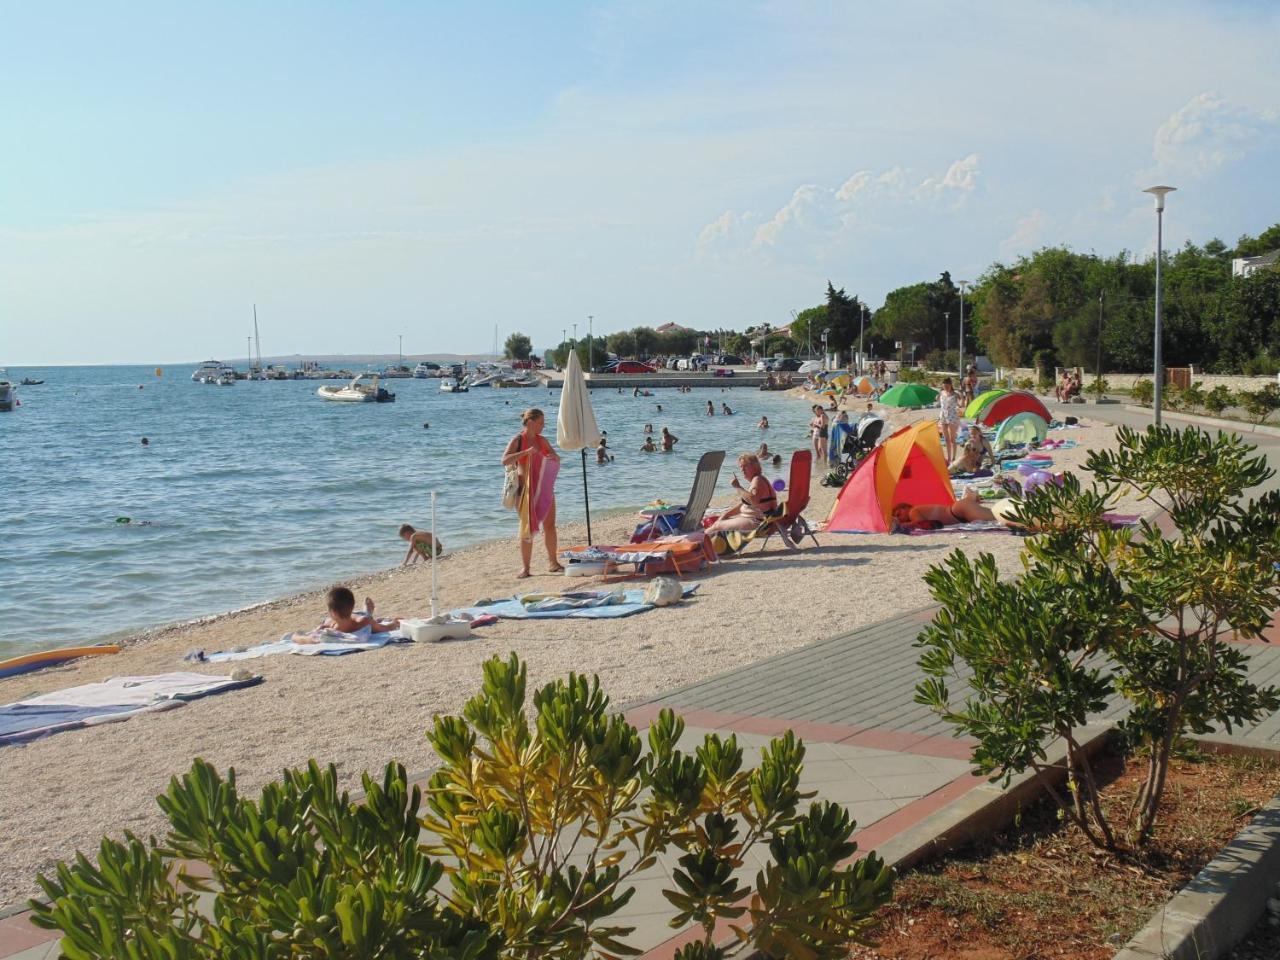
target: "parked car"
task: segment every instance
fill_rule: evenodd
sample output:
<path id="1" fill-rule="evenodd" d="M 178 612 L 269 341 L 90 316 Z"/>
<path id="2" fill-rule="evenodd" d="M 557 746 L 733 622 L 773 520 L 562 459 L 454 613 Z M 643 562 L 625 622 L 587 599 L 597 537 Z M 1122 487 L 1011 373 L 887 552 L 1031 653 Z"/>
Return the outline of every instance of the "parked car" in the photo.
<path id="1" fill-rule="evenodd" d="M 798 372 L 803 362 L 796 358 L 783 358 L 775 360 L 772 372 Z"/>
<path id="2" fill-rule="evenodd" d="M 763 358 L 757 361 L 755 368 L 756 372 L 774 372 L 777 360 L 773 358 Z"/>
<path id="3" fill-rule="evenodd" d="M 744 365 L 745 361 L 741 356 L 730 354 L 724 354 L 716 358 L 716 363 L 727 366 L 739 366 Z"/>
<path id="4" fill-rule="evenodd" d="M 623 374 L 639 374 L 656 372 L 652 365 L 636 360 L 617 360 L 605 365 L 601 372 Z"/>

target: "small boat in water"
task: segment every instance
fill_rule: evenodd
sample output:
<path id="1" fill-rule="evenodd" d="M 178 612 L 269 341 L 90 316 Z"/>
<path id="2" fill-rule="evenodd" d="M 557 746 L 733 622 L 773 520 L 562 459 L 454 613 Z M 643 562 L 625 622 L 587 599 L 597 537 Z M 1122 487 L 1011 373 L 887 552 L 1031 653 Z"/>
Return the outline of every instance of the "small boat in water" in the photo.
<path id="1" fill-rule="evenodd" d="M 465 385 L 460 383 L 457 378 L 451 376 L 442 378 L 439 388 L 441 392 L 454 393 L 459 393 L 468 392 L 469 388 Z"/>
<path id="2" fill-rule="evenodd" d="M 326 385 L 318 388 L 317 395 L 326 400 L 341 402 L 393 402 L 396 396 L 378 385 L 379 377 L 375 375 L 370 383 L 363 383 L 363 374 L 352 379 L 346 387 L 339 387 Z"/>
<path id="3" fill-rule="evenodd" d="M 24 378 L 19 384 L 23 386 L 42 385 L 45 381 L 41 379 Z"/>
<path id="4" fill-rule="evenodd" d="M 0 380 L 0 412 L 8 412 L 12 411 L 15 403 L 12 385 L 8 380 Z"/>
<path id="5" fill-rule="evenodd" d="M 439 372 L 439 365 L 423 361 L 417 364 L 412 373 L 414 378 L 424 379 L 435 377 Z"/>
<path id="6" fill-rule="evenodd" d="M 205 360 L 192 375 L 192 381 L 208 384 L 218 384 L 223 377 L 235 378 L 234 369 L 228 364 L 214 360 Z"/>

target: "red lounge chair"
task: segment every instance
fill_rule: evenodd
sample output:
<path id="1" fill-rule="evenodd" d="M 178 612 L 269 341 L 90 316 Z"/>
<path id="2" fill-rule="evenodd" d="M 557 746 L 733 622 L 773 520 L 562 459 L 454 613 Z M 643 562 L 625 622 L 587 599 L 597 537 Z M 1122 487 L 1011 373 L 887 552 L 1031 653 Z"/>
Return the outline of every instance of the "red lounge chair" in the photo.
<path id="1" fill-rule="evenodd" d="M 761 551 L 776 532 L 789 549 L 796 549 L 806 536 L 812 538 L 815 545 L 820 545 L 813 530 L 802 514 L 809 504 L 812 464 L 812 453 L 808 450 L 794 451 L 791 461 L 787 493 L 782 515 L 762 525 L 752 538 L 761 540 Z"/>

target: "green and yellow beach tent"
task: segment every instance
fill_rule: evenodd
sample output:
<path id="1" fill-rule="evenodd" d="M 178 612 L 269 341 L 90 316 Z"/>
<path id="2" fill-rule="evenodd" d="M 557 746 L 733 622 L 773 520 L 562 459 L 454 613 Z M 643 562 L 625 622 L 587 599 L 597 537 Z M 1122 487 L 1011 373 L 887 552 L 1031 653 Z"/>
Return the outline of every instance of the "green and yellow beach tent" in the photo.
<path id="1" fill-rule="evenodd" d="M 1027 444 L 1033 442 L 1040 442 L 1044 440 L 1048 429 L 1047 421 L 1034 412 L 1019 412 L 1005 419 L 998 428 L 995 440 L 995 448 L 999 450 L 1006 446 Z M 973 429 L 980 429 L 976 425 Z"/>
<path id="2" fill-rule="evenodd" d="M 1009 389 L 997 388 L 982 392 L 969 403 L 964 412 L 965 419 L 976 419 L 984 408 L 996 399 L 1009 393 Z"/>
<path id="3" fill-rule="evenodd" d="M 927 406 L 935 402 L 939 392 L 926 385 L 917 383 L 899 383 L 883 394 L 879 401 L 883 406 L 913 408 L 918 408 Z"/>

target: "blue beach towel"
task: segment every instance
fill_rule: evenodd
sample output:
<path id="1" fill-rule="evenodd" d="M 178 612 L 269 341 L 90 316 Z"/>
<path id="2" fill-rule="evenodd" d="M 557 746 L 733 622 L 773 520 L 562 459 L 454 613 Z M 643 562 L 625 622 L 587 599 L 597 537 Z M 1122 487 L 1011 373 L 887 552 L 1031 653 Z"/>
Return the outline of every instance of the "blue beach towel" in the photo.
<path id="1" fill-rule="evenodd" d="M 641 588 L 616 592 L 622 596 L 621 601 L 610 599 L 615 591 L 577 591 L 561 593 L 559 599 L 567 602 L 540 601 L 535 604 L 526 604 L 519 596 L 452 611 L 451 615 L 456 617 L 465 615 L 478 616 L 488 614 L 507 619 L 610 619 L 624 617 L 652 609 L 655 605 L 644 602 L 644 592 Z M 696 591 L 698 585 L 685 585 L 682 596 L 688 597 Z"/>

